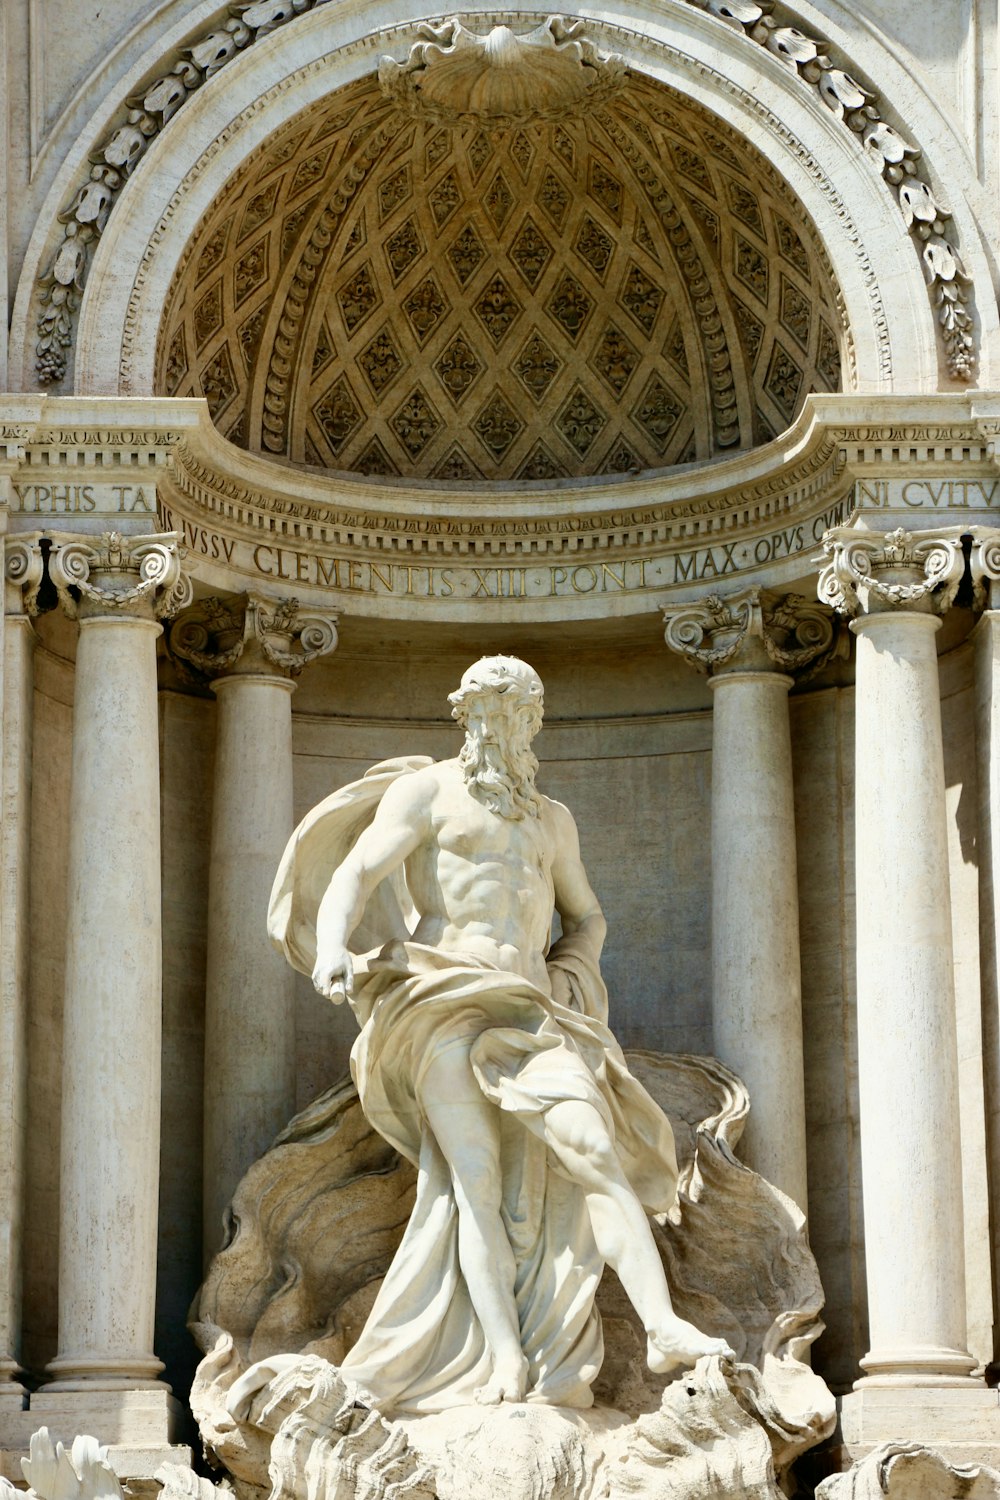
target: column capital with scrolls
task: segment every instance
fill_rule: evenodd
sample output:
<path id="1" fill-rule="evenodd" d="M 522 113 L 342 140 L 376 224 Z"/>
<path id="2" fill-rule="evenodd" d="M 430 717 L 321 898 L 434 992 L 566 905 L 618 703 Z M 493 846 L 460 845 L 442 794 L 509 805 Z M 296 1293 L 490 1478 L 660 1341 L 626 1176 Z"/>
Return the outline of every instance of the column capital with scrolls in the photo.
<path id="1" fill-rule="evenodd" d="M 275 599 L 251 590 L 239 596 L 203 598 L 185 610 L 171 625 L 168 644 L 173 655 L 201 675 L 210 679 L 262 673 L 283 678 L 297 677 L 309 663 L 334 651 L 338 642 L 336 611 L 301 608 L 296 597 Z"/>
<path id="2" fill-rule="evenodd" d="M 838 642 L 837 624 L 829 609 L 799 595 L 773 595 L 755 585 L 729 595 L 712 594 L 691 604 L 671 607 L 664 611 L 666 645 L 699 671 L 715 676 L 728 672 L 774 671 L 789 675 L 818 671 L 836 651 Z"/>
<path id="3" fill-rule="evenodd" d="M 969 528 L 960 527 L 913 531 L 898 528 L 887 533 L 848 526 L 825 532 L 822 543 L 825 556 L 830 559 L 820 573 L 817 588 L 819 599 L 849 619 L 900 610 L 941 616 L 952 606 L 966 569 L 963 539 Z"/>
<path id="4" fill-rule="evenodd" d="M 4 614 L 33 619 L 39 612 L 38 594 L 45 577 L 45 560 L 39 536 L 8 536 L 3 541 L 4 573 Z"/>
<path id="5" fill-rule="evenodd" d="M 133 536 L 110 530 L 94 538 L 54 534 L 47 567 L 64 611 L 71 619 L 110 618 L 169 619 L 191 600 L 191 584 L 181 568 L 183 554 L 176 532 Z"/>

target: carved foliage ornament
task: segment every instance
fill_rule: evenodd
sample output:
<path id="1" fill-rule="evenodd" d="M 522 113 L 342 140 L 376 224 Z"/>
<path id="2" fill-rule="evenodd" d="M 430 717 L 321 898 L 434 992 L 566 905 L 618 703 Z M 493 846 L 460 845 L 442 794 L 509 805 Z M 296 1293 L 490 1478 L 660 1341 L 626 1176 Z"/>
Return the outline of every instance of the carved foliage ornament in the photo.
<path id="1" fill-rule="evenodd" d="M 175 622 L 170 630 L 169 645 L 174 655 L 211 678 L 229 673 L 244 656 L 259 658 L 277 673 L 296 676 L 313 660 L 334 650 L 337 644 L 336 613 L 300 610 L 296 598 L 274 601 L 252 592 L 237 598 L 211 597 L 200 601 Z"/>
<path id="2" fill-rule="evenodd" d="M 404 64 L 386 56 L 380 60 L 378 74 L 382 93 L 409 112 L 424 114 L 451 124 L 482 120 L 497 126 L 556 119 L 607 98 L 623 86 L 627 70 L 622 56 L 601 53 L 583 34 L 585 23 L 552 16 L 528 34 L 517 35 L 507 26 L 497 25 L 485 36 L 468 31 L 454 16 L 437 26 L 423 23 Z"/>
<path id="3" fill-rule="evenodd" d="M 93 540 L 71 537 L 56 540 L 49 557 L 49 574 L 65 611 L 70 618 L 110 612 L 167 619 L 191 601 L 191 581 L 181 573 L 182 550 L 178 547 L 176 534 L 168 533 L 136 537 L 110 531 Z"/>
<path id="4" fill-rule="evenodd" d="M 145 91 L 125 101 L 115 130 L 91 155 L 91 171 L 59 218 L 64 235 L 39 283 L 41 305 L 37 321 L 36 372 L 41 385 L 62 381 L 93 245 L 101 236 L 120 190 L 156 135 L 194 93 L 244 48 L 326 0 L 262 0 L 233 7 L 234 16 L 178 51 L 172 64 Z M 880 117 L 876 99 L 828 56 L 822 43 L 774 20 L 771 0 L 685 0 L 740 31 L 781 60 L 806 83 L 815 87 L 823 103 L 854 132 L 895 193 L 905 222 L 919 244 L 951 375 L 960 380 L 972 379 L 975 356 L 969 281 L 956 248 L 945 234 L 949 212 L 915 171 L 919 152 Z M 602 54 L 580 35 L 581 24 L 553 17 L 527 37 L 517 37 L 501 26 L 484 39 L 464 30 L 457 21 L 446 22 L 415 45 L 406 63 L 386 70 L 397 97 L 422 97 L 424 108 L 433 107 L 434 72 L 449 61 L 462 67 L 442 89 L 441 106 L 455 109 L 457 100 L 501 98 L 507 85 L 493 82 L 508 70 L 516 80 L 519 66 L 508 67 L 508 58 L 519 58 L 531 47 L 529 67 L 546 71 L 545 109 L 580 108 L 621 85 L 626 67 L 620 57 Z M 583 83 L 579 99 L 565 97 L 567 77 Z M 479 82 L 470 74 L 478 43 Z"/>
<path id="5" fill-rule="evenodd" d="M 820 599 L 847 617 L 895 608 L 942 614 L 952 605 L 966 568 L 961 530 L 908 532 L 901 527 L 888 533 L 862 531 L 852 528 L 840 528 L 827 532 L 823 538 L 824 555 L 830 559 L 820 573 L 817 587 Z"/>
<path id="6" fill-rule="evenodd" d="M 894 190 L 906 227 L 918 243 L 946 354 L 949 373 L 962 382 L 972 378 L 975 359 L 973 320 L 968 289 L 970 281 L 955 245 L 946 236 L 950 212 L 917 173 L 916 163 L 921 151 L 881 118 L 876 96 L 838 66 L 826 52 L 824 43 L 789 25 L 783 25 L 773 16 L 774 0 L 686 0 L 747 35 L 815 89 L 825 106 L 859 137 L 866 154 Z"/>
<path id="7" fill-rule="evenodd" d="M 756 642 L 761 666 L 770 662 L 782 672 L 815 674 L 832 658 L 840 641 L 830 610 L 797 595 L 772 596 L 756 585 L 725 597 L 714 593 L 694 604 L 664 610 L 666 644 L 698 670 L 714 674 L 731 663 L 743 652 L 743 666 L 755 666 L 753 646 Z"/>

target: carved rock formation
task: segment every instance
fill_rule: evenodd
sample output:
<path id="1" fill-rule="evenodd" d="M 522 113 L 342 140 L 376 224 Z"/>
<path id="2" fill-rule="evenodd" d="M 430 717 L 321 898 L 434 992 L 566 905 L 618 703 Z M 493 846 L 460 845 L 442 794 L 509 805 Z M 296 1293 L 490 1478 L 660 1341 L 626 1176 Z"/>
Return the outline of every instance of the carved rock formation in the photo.
<path id="1" fill-rule="evenodd" d="M 997 1500 L 1000 1495 L 1000 1473 L 986 1466 L 970 1465 L 951 1466 L 939 1452 L 916 1443 L 887 1443 L 879 1446 L 845 1473 L 832 1476 L 822 1481 L 816 1492 L 816 1500 L 903 1500 Z"/>
<path id="2" fill-rule="evenodd" d="M 678 1311 L 734 1346 L 739 1363 L 702 1360 L 693 1374 L 671 1385 L 646 1369 L 644 1334 L 615 1277 L 606 1272 L 600 1295 L 606 1350 L 593 1413 L 571 1413 L 529 1404 L 491 1412 L 468 1409 L 390 1422 L 358 1405 L 335 1368 L 356 1340 L 409 1216 L 415 1172 L 366 1124 L 352 1084 L 337 1085 L 295 1118 L 239 1186 L 232 1205 L 229 1242 L 214 1260 L 193 1311 L 193 1331 L 205 1354 L 190 1398 L 210 1457 L 225 1467 L 247 1497 L 271 1489 L 272 1500 L 335 1500 L 339 1473 L 357 1469 L 362 1448 L 369 1468 L 448 1500 L 491 1500 L 500 1488 L 512 1500 L 585 1495 L 613 1478 L 619 1494 L 675 1495 L 674 1473 L 701 1473 L 705 1484 L 684 1494 L 724 1497 L 737 1476 L 748 1492 L 768 1498 L 797 1455 L 830 1434 L 835 1406 L 826 1386 L 798 1358 L 821 1330 L 822 1293 L 799 1209 L 733 1155 L 748 1109 L 746 1089 L 715 1060 L 632 1051 L 628 1065 L 672 1119 L 681 1174 L 677 1221 L 654 1226 Z M 715 1429 L 730 1436 L 734 1451 L 716 1475 L 702 1451 Z M 327 1477 L 316 1490 L 321 1451 Z M 517 1459 L 524 1444 L 535 1458 Z"/>

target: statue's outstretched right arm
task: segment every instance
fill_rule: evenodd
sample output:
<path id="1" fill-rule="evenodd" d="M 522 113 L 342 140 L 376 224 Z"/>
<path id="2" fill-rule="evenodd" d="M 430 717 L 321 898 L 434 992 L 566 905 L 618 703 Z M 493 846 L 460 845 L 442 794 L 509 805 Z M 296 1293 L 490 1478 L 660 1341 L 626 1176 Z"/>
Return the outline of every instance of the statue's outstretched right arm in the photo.
<path id="1" fill-rule="evenodd" d="M 318 992 L 338 1004 L 353 993 L 353 967 L 347 944 L 364 913 L 368 900 L 380 881 L 397 869 L 425 838 L 429 828 L 430 785 L 427 772 L 418 772 L 388 787 L 371 824 L 366 828 L 343 863 L 337 868 L 320 903 L 316 921 L 317 957 L 311 978 Z"/>

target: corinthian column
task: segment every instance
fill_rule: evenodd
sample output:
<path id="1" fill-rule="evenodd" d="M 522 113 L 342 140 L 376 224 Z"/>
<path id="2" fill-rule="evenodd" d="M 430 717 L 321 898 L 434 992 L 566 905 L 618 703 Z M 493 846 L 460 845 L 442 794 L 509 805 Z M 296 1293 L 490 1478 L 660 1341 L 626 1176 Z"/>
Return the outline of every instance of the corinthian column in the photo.
<path id="1" fill-rule="evenodd" d="M 21 1317 L 27 1067 L 28 890 L 29 882 L 34 618 L 44 565 L 37 538 L 7 539 L 5 550 L 5 602 L 2 645 L 2 816 L 0 820 L 0 1398 L 19 1406 L 25 1391 L 16 1378 L 19 1366 Z"/>
<path id="2" fill-rule="evenodd" d="M 295 599 L 275 601 L 249 592 L 237 600 L 205 599 L 188 612 L 170 629 L 170 648 L 177 657 L 210 679 L 218 704 L 210 874 L 206 1006 L 203 1216 L 206 1259 L 221 1247 L 228 1206 L 239 1180 L 293 1114 L 295 1106 L 294 974 L 267 941 L 266 918 L 269 895 L 284 846 L 293 826 L 291 696 L 295 678 L 310 661 L 336 648 L 336 615 L 301 611 Z"/>
<path id="3" fill-rule="evenodd" d="M 748 1085 L 752 1107 L 741 1145 L 746 1162 L 806 1210 L 807 1185 L 797 879 L 791 752 L 787 699 L 794 672 L 820 664 L 831 652 L 835 636 L 828 611 L 797 597 L 776 599 L 752 588 L 724 599 L 718 596 L 665 612 L 667 644 L 700 670 L 709 672 L 713 696 L 712 784 L 712 924 L 713 1034 L 715 1051 Z"/>
<path id="4" fill-rule="evenodd" d="M 68 843 L 68 918 L 64 1010 L 59 1279 L 59 1348 L 46 1394 L 155 1386 L 162 1365 L 153 1352 L 160 1113 L 161 950 L 158 731 L 155 644 L 162 618 L 184 601 L 175 536 L 126 537 L 110 532 L 94 542 L 77 538 L 56 539 L 48 564 L 65 610 L 80 621 L 74 699 L 72 781 Z"/>
<path id="5" fill-rule="evenodd" d="M 819 578 L 820 597 L 850 618 L 857 638 L 856 735 L 857 1006 L 865 1248 L 871 1345 L 862 1361 L 864 1386 L 965 1385 L 974 1363 L 966 1348 L 963 1219 L 951 918 L 939 686 L 935 638 L 942 615 L 952 603 L 964 570 L 961 531 L 880 534 L 843 528 L 827 533 L 823 546 L 831 560 Z"/>

